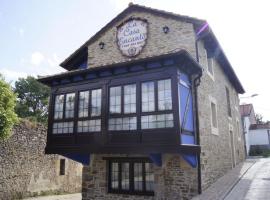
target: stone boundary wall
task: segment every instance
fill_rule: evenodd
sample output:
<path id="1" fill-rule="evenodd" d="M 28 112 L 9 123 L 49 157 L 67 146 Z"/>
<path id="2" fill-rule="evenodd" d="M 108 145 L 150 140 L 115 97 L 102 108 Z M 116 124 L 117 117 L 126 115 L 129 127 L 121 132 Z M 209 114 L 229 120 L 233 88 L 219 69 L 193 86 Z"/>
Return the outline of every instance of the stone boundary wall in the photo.
<path id="1" fill-rule="evenodd" d="M 14 127 L 12 135 L 7 141 L 0 141 L 0 199 L 6 200 L 13 199 L 19 199 L 30 196 L 65 193 L 81 192 L 82 169 L 82 165 L 57 155 L 45 155 L 44 152 L 46 141 L 47 130 L 44 126 L 39 124 L 35 125 L 26 121 L 24 121 Z M 65 159 L 65 175 L 59 175 L 60 159 Z"/>

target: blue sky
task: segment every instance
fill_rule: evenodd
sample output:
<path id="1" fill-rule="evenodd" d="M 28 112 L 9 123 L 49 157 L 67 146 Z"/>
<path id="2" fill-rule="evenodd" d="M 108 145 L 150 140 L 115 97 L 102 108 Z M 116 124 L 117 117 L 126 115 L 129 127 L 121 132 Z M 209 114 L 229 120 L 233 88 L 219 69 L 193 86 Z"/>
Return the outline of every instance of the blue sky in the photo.
<path id="1" fill-rule="evenodd" d="M 8 81 L 14 81 L 19 77 L 54 74 L 64 70 L 57 65 L 67 57 L 108 22 L 125 8 L 131 0 L 23 0 L 0 0 L 0 73 L 4 74 Z M 268 63 L 270 40 L 270 32 L 269 23 L 270 15 L 268 1 L 264 0 L 257 1 L 253 0 L 228 0 L 224 1 L 206 0 L 132 0 L 136 3 L 181 14 L 204 19 L 208 21 L 247 92 L 244 96 L 248 96 L 255 93 L 259 93 L 258 97 L 242 99 L 242 102 L 253 103 L 255 108 L 255 112 L 263 114 L 264 118 L 270 120 L 270 92 L 269 63 Z"/>

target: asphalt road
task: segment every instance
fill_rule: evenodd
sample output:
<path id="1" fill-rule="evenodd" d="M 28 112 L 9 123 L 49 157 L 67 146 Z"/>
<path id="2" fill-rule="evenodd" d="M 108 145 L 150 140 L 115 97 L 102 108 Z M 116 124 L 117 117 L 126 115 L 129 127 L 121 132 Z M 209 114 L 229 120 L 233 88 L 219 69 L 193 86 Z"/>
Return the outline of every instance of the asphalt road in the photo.
<path id="1" fill-rule="evenodd" d="M 263 158 L 259 160 L 246 172 L 246 173 L 240 180 L 228 195 L 225 199 L 226 200 L 270 200 L 270 158 Z"/>

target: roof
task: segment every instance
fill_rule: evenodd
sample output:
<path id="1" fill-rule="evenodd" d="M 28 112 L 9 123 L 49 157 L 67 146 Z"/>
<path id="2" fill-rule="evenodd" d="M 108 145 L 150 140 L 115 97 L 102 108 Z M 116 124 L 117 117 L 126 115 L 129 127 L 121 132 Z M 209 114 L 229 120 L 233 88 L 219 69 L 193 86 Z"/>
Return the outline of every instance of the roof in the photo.
<path id="1" fill-rule="evenodd" d="M 119 14 L 106 25 L 99 31 L 88 40 L 80 47 L 59 65 L 67 70 L 74 69 L 74 63 L 75 63 L 84 58 L 87 58 L 87 49 L 88 45 L 95 41 L 115 23 L 123 18 L 131 12 L 134 11 L 142 12 L 146 12 L 161 16 L 178 20 L 190 23 L 194 25 L 196 32 L 200 32 L 201 27 L 203 27 L 208 23 L 204 20 L 191 17 L 177 14 L 170 12 L 165 11 L 139 5 L 130 3 L 128 7 Z M 214 48 L 218 49 L 216 57 L 222 68 L 224 72 L 234 87 L 236 88 L 237 92 L 242 94 L 245 92 L 243 87 L 241 83 L 235 73 L 227 58 L 219 44 L 215 36 L 211 30 L 209 26 L 207 28 L 207 34 L 201 34 L 203 35 L 202 39 L 206 42 L 210 43 L 212 46 L 214 43 Z"/>
<path id="2" fill-rule="evenodd" d="M 251 113 L 253 109 L 253 105 L 251 104 L 242 104 L 244 105 L 240 105 L 240 113 L 242 117 L 250 116 Z"/>
<path id="3" fill-rule="evenodd" d="M 270 129 L 270 123 L 265 123 L 267 124 L 251 124 L 249 129 L 251 130 L 264 129 Z"/>
<path id="4" fill-rule="evenodd" d="M 45 84 L 50 85 L 50 82 L 54 80 L 60 79 L 69 78 L 72 76 L 81 75 L 86 76 L 90 73 L 94 72 L 101 72 L 105 70 L 112 70 L 117 68 L 126 67 L 130 66 L 135 65 L 135 66 L 143 62 L 150 62 L 162 59 L 175 58 L 180 61 L 181 61 L 181 67 L 187 66 L 186 70 L 192 71 L 200 75 L 201 75 L 202 71 L 201 67 L 187 51 L 182 49 L 177 51 L 168 53 L 169 54 L 164 54 L 157 56 L 148 57 L 143 59 L 137 60 L 132 60 L 120 63 L 116 63 L 108 65 L 103 65 L 98 67 L 68 71 L 50 76 L 43 76 L 38 78 L 38 81 Z"/>

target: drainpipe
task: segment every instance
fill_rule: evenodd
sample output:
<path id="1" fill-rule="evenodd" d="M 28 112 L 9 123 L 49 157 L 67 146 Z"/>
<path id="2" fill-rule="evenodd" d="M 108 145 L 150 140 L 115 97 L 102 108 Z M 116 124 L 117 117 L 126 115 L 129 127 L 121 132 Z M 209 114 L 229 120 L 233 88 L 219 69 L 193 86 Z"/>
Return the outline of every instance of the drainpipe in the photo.
<path id="1" fill-rule="evenodd" d="M 200 73 L 194 80 L 194 92 L 195 108 L 196 122 L 195 127 L 196 125 L 196 141 L 197 145 L 200 145 L 200 137 L 199 122 L 198 105 L 198 87 L 200 84 L 200 79 L 202 75 L 202 73 Z M 201 167 L 200 154 L 197 155 L 198 159 L 197 161 L 198 163 L 198 193 L 200 194 L 202 193 L 202 189 L 201 172 Z M 196 59 L 199 64 L 199 57 L 198 46 L 198 42 L 199 38 L 197 38 L 195 42 L 196 54 Z"/>

